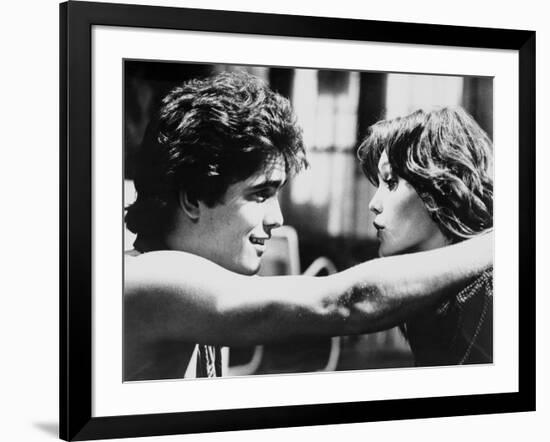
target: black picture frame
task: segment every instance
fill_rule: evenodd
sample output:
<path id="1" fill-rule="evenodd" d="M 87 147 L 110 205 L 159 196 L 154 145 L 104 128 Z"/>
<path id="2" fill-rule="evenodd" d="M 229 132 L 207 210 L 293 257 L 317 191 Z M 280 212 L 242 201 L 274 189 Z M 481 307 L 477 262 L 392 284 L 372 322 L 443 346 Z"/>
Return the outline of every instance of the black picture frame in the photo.
<path id="1" fill-rule="evenodd" d="M 67 2 L 60 5 L 60 438 L 67 440 L 80 440 L 283 427 L 527 411 L 535 411 L 535 31 L 435 25 L 206 10 L 82 2 Z M 516 50 L 519 55 L 519 249 L 519 392 L 358 402 L 123 416 L 92 417 L 92 217 L 92 138 L 91 30 L 93 25 L 186 30 L 331 39 Z"/>

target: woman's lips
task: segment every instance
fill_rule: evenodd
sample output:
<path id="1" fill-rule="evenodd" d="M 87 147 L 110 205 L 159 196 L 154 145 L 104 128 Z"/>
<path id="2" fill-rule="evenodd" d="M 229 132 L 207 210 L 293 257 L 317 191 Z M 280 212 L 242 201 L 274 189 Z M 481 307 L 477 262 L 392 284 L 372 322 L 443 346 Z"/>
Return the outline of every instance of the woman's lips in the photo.
<path id="1" fill-rule="evenodd" d="M 380 225 L 375 222 L 373 222 L 374 227 L 376 228 L 378 240 L 379 238 L 380 240 L 383 232 L 384 227 Z"/>

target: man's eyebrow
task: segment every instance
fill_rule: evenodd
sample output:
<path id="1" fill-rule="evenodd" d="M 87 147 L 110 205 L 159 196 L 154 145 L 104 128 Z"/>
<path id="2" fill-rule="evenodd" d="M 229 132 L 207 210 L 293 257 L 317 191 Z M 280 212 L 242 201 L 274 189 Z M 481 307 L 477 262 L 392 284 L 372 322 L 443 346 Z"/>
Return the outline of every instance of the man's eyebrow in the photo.
<path id="1" fill-rule="evenodd" d="M 258 190 L 266 188 L 278 188 L 282 187 L 286 184 L 287 180 L 286 179 L 284 180 L 267 180 L 253 185 L 248 188 L 253 191 Z"/>

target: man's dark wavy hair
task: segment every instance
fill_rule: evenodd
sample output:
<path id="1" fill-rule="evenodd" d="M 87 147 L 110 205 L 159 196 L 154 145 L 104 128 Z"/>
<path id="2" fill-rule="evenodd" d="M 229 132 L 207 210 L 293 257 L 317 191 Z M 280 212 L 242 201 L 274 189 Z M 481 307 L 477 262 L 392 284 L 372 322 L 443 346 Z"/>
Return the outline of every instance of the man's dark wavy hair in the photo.
<path id="1" fill-rule="evenodd" d="M 204 79 L 194 79 L 172 90 L 163 100 L 159 113 L 149 125 L 137 155 L 134 183 L 137 193 L 137 200 L 128 207 L 125 219 L 128 229 L 139 235 L 154 235 L 165 230 L 171 221 L 172 209 L 168 203 L 181 190 L 187 191 L 191 198 L 202 201 L 210 207 L 222 202 L 228 186 L 247 178 L 268 165 L 275 157 L 283 156 L 287 173 L 292 174 L 307 166 L 301 131 L 287 99 L 269 89 L 262 80 L 244 72 L 226 72 Z"/>
<path id="2" fill-rule="evenodd" d="M 452 242 L 457 242 L 477 235 L 493 227 L 493 149 L 491 140 L 470 115 L 459 107 L 453 108 L 448 107 L 428 112 L 420 110 L 404 117 L 381 121 L 369 127 L 367 135 L 357 151 L 364 172 L 371 183 L 378 186 L 378 163 L 382 152 L 386 152 L 392 172 L 405 179 L 413 186 L 445 236 Z"/>

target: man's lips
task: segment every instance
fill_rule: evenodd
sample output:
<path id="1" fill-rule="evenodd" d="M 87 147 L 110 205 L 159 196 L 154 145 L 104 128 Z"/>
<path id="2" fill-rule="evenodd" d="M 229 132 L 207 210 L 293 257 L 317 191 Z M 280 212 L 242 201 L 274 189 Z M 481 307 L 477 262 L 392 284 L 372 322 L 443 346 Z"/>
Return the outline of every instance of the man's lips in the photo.
<path id="1" fill-rule="evenodd" d="M 250 241 L 254 244 L 261 245 L 261 246 L 265 245 L 265 241 L 269 240 L 271 238 L 269 237 L 256 237 L 252 236 L 251 238 L 250 236 Z"/>

